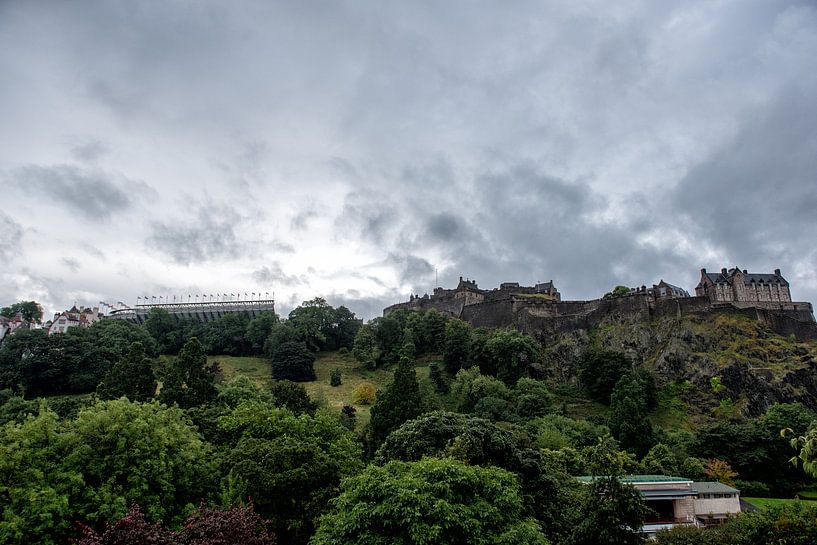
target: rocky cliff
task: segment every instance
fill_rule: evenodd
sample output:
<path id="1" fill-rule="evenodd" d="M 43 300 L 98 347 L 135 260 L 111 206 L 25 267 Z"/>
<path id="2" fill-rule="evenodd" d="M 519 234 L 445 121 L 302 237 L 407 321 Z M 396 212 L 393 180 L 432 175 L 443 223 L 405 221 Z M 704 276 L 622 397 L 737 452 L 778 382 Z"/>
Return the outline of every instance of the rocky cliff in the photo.
<path id="1" fill-rule="evenodd" d="M 800 402 L 817 411 L 817 341 L 796 342 L 793 335 L 785 337 L 776 333 L 768 326 L 748 316 L 732 313 L 708 313 L 678 317 L 665 317 L 649 320 L 634 316 L 608 315 L 592 328 L 544 329 L 530 332 L 539 338 L 545 348 L 546 358 L 542 372 L 558 382 L 576 381 L 576 360 L 584 351 L 594 347 L 626 352 L 635 364 L 653 370 L 660 388 L 674 384 L 691 412 L 696 414 L 729 413 L 750 416 L 762 414 L 770 405 L 780 402 Z"/>

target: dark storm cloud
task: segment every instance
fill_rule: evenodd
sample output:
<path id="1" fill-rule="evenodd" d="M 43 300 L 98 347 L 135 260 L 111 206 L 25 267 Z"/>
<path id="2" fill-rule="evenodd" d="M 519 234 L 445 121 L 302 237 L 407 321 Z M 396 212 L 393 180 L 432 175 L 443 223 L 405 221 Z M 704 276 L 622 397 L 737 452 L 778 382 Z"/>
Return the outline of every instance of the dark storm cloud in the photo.
<path id="1" fill-rule="evenodd" d="M 6 178 L 17 187 L 29 189 L 40 198 L 59 203 L 75 213 L 82 214 L 85 219 L 92 221 L 107 220 L 113 215 L 131 208 L 137 200 L 149 196 L 155 195 L 155 191 L 144 182 L 94 169 L 85 169 L 70 165 L 58 165 L 48 166 L 28 165 L 7 172 Z"/>
<path id="2" fill-rule="evenodd" d="M 307 279 L 303 276 L 291 275 L 285 273 L 279 263 L 274 263 L 264 266 L 254 271 L 251 276 L 254 281 L 263 285 L 263 287 L 269 287 L 273 288 L 277 286 L 293 286 L 306 283 Z"/>
<path id="3" fill-rule="evenodd" d="M 423 258 L 410 254 L 399 254 L 393 253 L 388 256 L 387 262 L 397 271 L 399 279 L 401 283 L 418 283 L 423 281 L 427 281 L 429 276 L 433 275 L 434 271 L 433 265 Z"/>
<path id="4" fill-rule="evenodd" d="M 7 264 L 11 261 L 12 257 L 18 255 L 21 249 L 21 241 L 23 233 L 22 227 L 0 209 L 0 259 Z"/>
<path id="5" fill-rule="evenodd" d="M 747 114 L 744 122 L 733 139 L 694 168 L 682 179 L 673 193 L 671 201 L 683 220 L 698 236 L 723 248 L 726 265 L 741 265 L 770 268 L 775 260 L 792 263 L 807 249 L 813 249 L 817 224 L 817 113 L 814 89 L 789 89 L 770 104 Z"/>
<path id="6" fill-rule="evenodd" d="M 450 213 L 439 213 L 430 217 L 427 222 L 427 230 L 430 238 L 445 242 L 456 239 L 465 234 L 463 228 L 461 219 Z"/>
<path id="7" fill-rule="evenodd" d="M 145 242 L 149 247 L 158 250 L 179 264 L 187 265 L 211 260 L 235 258 L 247 251 L 247 245 L 237 237 L 234 228 L 241 221 L 241 217 L 234 209 L 225 206 L 209 205 L 201 205 L 195 217 L 185 222 L 156 222 L 151 225 L 151 233 Z"/>

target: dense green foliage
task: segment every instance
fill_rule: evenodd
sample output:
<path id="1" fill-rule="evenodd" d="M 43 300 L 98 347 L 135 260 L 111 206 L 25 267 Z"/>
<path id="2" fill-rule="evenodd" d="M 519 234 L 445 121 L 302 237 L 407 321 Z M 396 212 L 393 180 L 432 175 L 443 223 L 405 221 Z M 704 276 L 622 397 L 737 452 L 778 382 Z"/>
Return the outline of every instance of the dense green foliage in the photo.
<path id="1" fill-rule="evenodd" d="M 371 444 L 375 448 L 381 444 L 391 432 L 405 422 L 421 414 L 422 410 L 419 386 L 412 360 L 403 357 L 400 362 L 394 374 L 394 378 L 383 391 L 378 393 L 374 404 L 371 410 Z"/>
<path id="2" fill-rule="evenodd" d="M 231 503 L 252 500 L 258 512 L 268 518 L 275 533 L 290 542 L 305 542 L 313 532 L 313 522 L 337 492 L 341 478 L 357 473 L 362 467 L 361 448 L 347 428 L 341 425 L 337 418 L 325 411 L 320 411 L 314 416 L 305 415 L 296 416 L 289 411 L 264 402 L 253 401 L 243 403 L 219 420 L 219 426 L 226 440 L 225 445 L 230 447 L 225 453 L 222 463 L 222 474 L 226 476 L 224 499 Z"/>
<path id="3" fill-rule="evenodd" d="M 151 360 L 145 356 L 144 349 L 141 343 L 132 343 L 129 353 L 112 367 L 105 376 L 97 388 L 98 395 L 103 399 L 113 399 L 124 396 L 133 401 L 146 401 L 154 396 L 156 392 L 157 384 Z"/>
<path id="4" fill-rule="evenodd" d="M 36 301 L 20 301 L 9 306 L 0 308 L 0 316 L 3 316 L 7 318 L 12 318 L 19 312 L 24 320 L 30 323 L 41 323 L 43 315 L 42 307 Z"/>
<path id="5" fill-rule="evenodd" d="M 658 533 L 656 543 L 660 545 L 811 545 L 817 542 L 817 506 L 806 501 L 784 506 L 779 506 L 757 512 L 745 513 L 717 527 L 707 528 L 684 527 Z"/>
<path id="6" fill-rule="evenodd" d="M 626 450 L 631 451 L 639 457 L 643 457 L 653 444 L 652 426 L 648 418 L 647 399 L 644 383 L 635 375 L 631 373 L 621 378 L 616 384 L 611 394 L 609 427 L 612 434 Z"/>
<path id="7" fill-rule="evenodd" d="M 189 544 L 270 543 L 274 532 L 279 543 L 552 543 L 562 545 L 642 542 L 634 532 L 646 516 L 640 494 L 614 477 L 625 474 L 663 474 L 695 479 L 733 479 L 741 490 L 789 497 L 809 484 L 817 455 L 817 415 L 800 404 L 777 404 L 753 419 L 741 413 L 737 398 L 731 412 L 698 413 L 680 423 L 675 414 L 682 393 L 725 396 L 731 387 L 728 374 L 716 381 L 701 380 L 707 392 L 694 392 L 691 382 L 668 383 L 646 361 L 637 367 L 621 353 L 601 350 L 603 335 L 590 332 L 591 350 L 572 357 L 579 376 L 555 379 L 551 359 L 554 349 L 514 330 L 476 329 L 443 313 L 398 311 L 363 325 L 345 307 L 333 308 L 320 298 L 305 302 L 283 320 L 268 312 L 251 320 L 234 314 L 207 324 L 187 323 L 155 309 L 143 328 L 112 319 L 49 337 L 41 331 L 19 330 L 0 346 L 0 543 L 63 543 L 78 537 L 83 545 L 146 543 Z M 717 529 L 678 531 L 660 536 L 664 543 L 812 543 L 814 512 L 793 508 L 743 516 Z M 225 357 L 223 373 L 206 358 L 213 353 L 232 355 L 262 354 L 271 360 L 272 377 L 247 375 L 223 383 L 242 369 Z M 578 475 L 598 475 L 593 483 L 579 483 Z M 88 524 L 79 535 L 75 522 Z"/>
<path id="8" fill-rule="evenodd" d="M 100 403 L 79 413 L 75 420 L 60 422 L 54 413 L 46 411 L 19 424 L 9 423 L 0 432 L 0 495 L 3 505 L 3 518 L 0 522 L 0 543 L 63 543 L 76 519 L 95 523 L 123 516 L 132 501 L 141 504 L 150 518 L 171 520 L 181 515 L 200 499 L 214 476 L 211 470 L 209 448 L 188 423 L 179 409 L 169 409 L 155 403 L 143 404 L 115 400 Z"/>
<path id="9" fill-rule="evenodd" d="M 277 346 L 272 353 L 271 357 L 272 363 L 272 372 L 273 378 L 280 380 L 288 380 L 296 382 L 310 381 L 316 378 L 314 368 L 315 354 L 308 349 L 305 343 L 294 341 L 287 341 Z"/>
<path id="10" fill-rule="evenodd" d="M 197 338 L 193 337 L 185 343 L 178 356 L 165 371 L 163 382 L 159 397 L 162 402 L 169 404 L 177 404 L 181 407 L 186 408 L 200 405 L 215 396 L 215 375 L 218 368 L 208 364 L 203 347 Z"/>
<path id="11" fill-rule="evenodd" d="M 606 350 L 590 350 L 580 358 L 578 364 L 579 378 L 589 396 L 600 403 L 609 404 L 611 395 L 616 384 L 620 378 L 632 369 L 632 365 L 623 353 Z"/>
<path id="12" fill-rule="evenodd" d="M 155 355 L 155 343 L 146 330 L 138 326 L 115 320 L 103 320 L 87 328 L 72 328 L 64 333 L 49 336 L 45 329 L 19 330 L 3 341 L 0 351 L 0 389 L 7 388 L 24 391 L 28 396 L 89 393 L 93 391 L 113 365 L 127 354 L 132 343 L 140 341 L 148 355 Z"/>
<path id="13" fill-rule="evenodd" d="M 513 474 L 497 468 L 467 466 L 458 461 L 430 459 L 416 462 L 391 462 L 382 467 L 371 466 L 361 475 L 344 482 L 342 494 L 333 502 L 333 511 L 322 517 L 312 545 L 347 545 L 355 543 L 412 545 L 527 545 L 548 543 L 534 521 L 523 516 L 523 503 L 517 492 L 517 481 Z"/>

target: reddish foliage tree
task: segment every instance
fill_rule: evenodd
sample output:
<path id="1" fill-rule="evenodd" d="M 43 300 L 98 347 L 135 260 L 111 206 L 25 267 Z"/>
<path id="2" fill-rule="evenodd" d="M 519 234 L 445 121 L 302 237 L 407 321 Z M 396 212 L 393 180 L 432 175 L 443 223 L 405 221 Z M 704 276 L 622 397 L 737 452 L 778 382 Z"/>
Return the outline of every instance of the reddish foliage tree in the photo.
<path id="1" fill-rule="evenodd" d="M 87 525 L 79 524 L 82 537 L 75 541 L 75 545 L 275 545 L 274 535 L 268 529 L 268 523 L 254 512 L 252 505 L 222 511 L 201 507 L 187 519 L 182 529 L 176 532 L 163 527 L 161 523 L 151 524 L 147 522 L 139 507 L 134 504 L 125 517 L 109 526 L 101 535 Z"/>
<path id="2" fill-rule="evenodd" d="M 178 534 L 178 545 L 274 545 L 275 541 L 274 537 L 268 529 L 268 523 L 255 512 L 251 503 L 248 507 L 238 507 L 223 511 L 206 508 L 202 505 L 197 512 L 187 519 L 183 529 Z"/>
<path id="3" fill-rule="evenodd" d="M 79 524 L 83 537 L 76 541 L 76 545 L 175 545 L 172 532 L 164 528 L 161 523 L 151 524 L 147 522 L 138 505 L 133 505 L 124 517 L 108 527 L 103 533 L 99 534 L 87 525 Z"/>

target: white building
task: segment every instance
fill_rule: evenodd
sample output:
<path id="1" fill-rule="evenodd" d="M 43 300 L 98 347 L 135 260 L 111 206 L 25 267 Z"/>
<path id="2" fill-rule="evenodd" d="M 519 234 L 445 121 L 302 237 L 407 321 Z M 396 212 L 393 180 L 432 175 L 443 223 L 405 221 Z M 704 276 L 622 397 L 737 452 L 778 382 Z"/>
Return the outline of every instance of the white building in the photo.
<path id="1" fill-rule="evenodd" d="M 72 327 L 88 327 L 103 318 L 98 307 L 90 308 L 81 307 L 78 309 L 74 305 L 72 308 L 61 313 L 56 314 L 48 329 L 48 334 L 63 333 Z"/>

